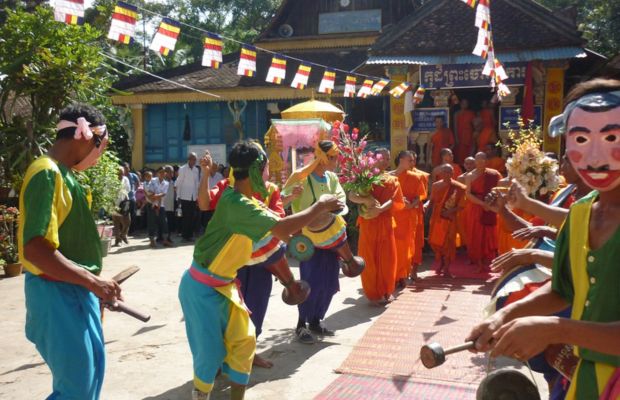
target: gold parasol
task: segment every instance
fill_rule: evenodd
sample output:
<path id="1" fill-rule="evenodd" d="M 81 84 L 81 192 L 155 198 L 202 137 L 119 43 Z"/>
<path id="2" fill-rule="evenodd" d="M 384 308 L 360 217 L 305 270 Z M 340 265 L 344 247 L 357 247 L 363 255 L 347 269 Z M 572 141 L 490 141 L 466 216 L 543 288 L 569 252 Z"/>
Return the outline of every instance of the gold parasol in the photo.
<path id="1" fill-rule="evenodd" d="M 344 111 L 331 103 L 319 101 L 313 99 L 296 105 L 284 110 L 281 114 L 283 119 L 312 119 L 319 118 L 330 123 L 339 120 L 343 120 L 345 115 Z"/>

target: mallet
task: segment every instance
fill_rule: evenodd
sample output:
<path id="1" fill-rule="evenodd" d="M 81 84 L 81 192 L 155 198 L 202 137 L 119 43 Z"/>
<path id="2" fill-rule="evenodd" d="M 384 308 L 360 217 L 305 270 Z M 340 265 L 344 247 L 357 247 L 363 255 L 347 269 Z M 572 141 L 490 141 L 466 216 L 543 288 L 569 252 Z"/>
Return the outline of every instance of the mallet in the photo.
<path id="1" fill-rule="evenodd" d="M 420 349 L 420 358 L 424 366 L 430 369 L 442 365 L 445 361 L 447 355 L 471 349 L 474 347 L 474 342 L 470 341 L 444 350 L 442 346 L 438 343 L 431 343 L 424 346 Z"/>

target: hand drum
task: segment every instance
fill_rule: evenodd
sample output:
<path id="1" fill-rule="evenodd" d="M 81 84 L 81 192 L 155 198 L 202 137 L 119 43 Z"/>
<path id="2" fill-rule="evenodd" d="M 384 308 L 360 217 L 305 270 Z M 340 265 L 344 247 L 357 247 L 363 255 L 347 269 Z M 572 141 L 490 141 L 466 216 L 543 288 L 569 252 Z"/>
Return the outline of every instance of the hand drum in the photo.
<path id="1" fill-rule="evenodd" d="M 314 245 L 308 237 L 304 235 L 297 235 L 292 237 L 287 246 L 287 250 L 291 257 L 295 258 L 299 261 L 307 261 L 313 256 L 314 252 Z"/>

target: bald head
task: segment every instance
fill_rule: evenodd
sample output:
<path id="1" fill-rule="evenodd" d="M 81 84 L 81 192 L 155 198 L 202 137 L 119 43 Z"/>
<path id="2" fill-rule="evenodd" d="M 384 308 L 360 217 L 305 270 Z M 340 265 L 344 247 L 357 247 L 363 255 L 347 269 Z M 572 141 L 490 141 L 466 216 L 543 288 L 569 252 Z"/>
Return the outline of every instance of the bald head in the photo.
<path id="1" fill-rule="evenodd" d="M 446 164 L 442 164 L 440 167 L 440 175 L 441 179 L 445 180 L 449 180 L 453 177 L 454 170 L 451 164 L 447 163 Z"/>
<path id="2" fill-rule="evenodd" d="M 464 164 L 466 172 L 471 172 L 474 168 L 475 170 L 475 159 L 472 157 L 468 157 L 464 160 Z"/>
<path id="3" fill-rule="evenodd" d="M 486 168 L 487 159 L 487 155 L 483 152 L 477 152 L 475 156 L 475 164 L 477 169 L 482 169 Z"/>

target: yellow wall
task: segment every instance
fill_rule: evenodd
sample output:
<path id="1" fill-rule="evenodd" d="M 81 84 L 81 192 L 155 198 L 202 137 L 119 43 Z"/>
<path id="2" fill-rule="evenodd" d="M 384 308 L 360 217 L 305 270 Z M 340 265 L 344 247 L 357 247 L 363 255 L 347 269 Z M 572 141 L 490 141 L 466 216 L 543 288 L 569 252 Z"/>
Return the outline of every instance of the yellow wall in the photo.
<path id="1" fill-rule="evenodd" d="M 132 163 L 132 167 L 135 169 L 141 169 L 144 165 L 144 111 L 146 106 L 139 104 L 131 106 L 133 129 Z"/>
<path id="2" fill-rule="evenodd" d="M 399 151 L 407 150 L 408 140 L 408 135 L 404 112 L 405 97 L 404 95 L 397 99 L 397 98 L 390 96 L 390 121 L 391 143 L 390 143 L 392 158 L 394 158 Z M 406 81 L 407 77 L 406 74 L 394 74 L 389 76 L 395 82 L 391 84 L 392 88 L 399 85 L 402 82 Z"/>
<path id="3" fill-rule="evenodd" d="M 547 68 L 546 77 L 543 132 L 544 132 L 544 143 L 543 147 L 545 152 L 554 152 L 559 155 L 561 148 L 561 138 L 551 138 L 548 134 L 548 126 L 551 118 L 561 113 L 563 109 L 564 83 L 564 68 Z"/>

